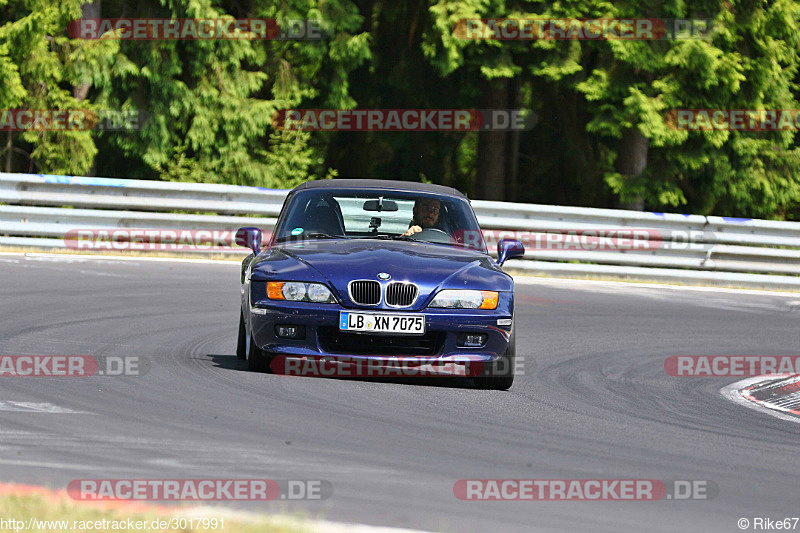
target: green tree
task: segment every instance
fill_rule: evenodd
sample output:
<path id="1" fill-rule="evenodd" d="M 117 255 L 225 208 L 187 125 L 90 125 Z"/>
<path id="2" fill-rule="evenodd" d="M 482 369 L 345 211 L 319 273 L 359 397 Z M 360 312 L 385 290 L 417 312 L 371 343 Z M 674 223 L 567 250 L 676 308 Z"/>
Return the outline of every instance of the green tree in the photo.
<path id="1" fill-rule="evenodd" d="M 279 20 L 307 18 L 320 21 L 333 38 L 320 41 L 210 40 L 182 41 L 125 41 L 120 51 L 136 70 L 112 80 L 112 92 L 121 107 L 140 107 L 147 113 L 140 135 L 120 134 L 109 140 L 128 159 L 143 161 L 143 178 L 155 170 L 161 179 L 227 183 L 268 187 L 286 187 L 325 173 L 322 163 L 322 148 L 311 146 L 307 132 L 272 131 L 273 114 L 280 109 L 291 108 L 322 93 L 332 95 L 324 72 L 343 80 L 348 70 L 367 58 L 366 36 L 350 34 L 348 30 L 360 22 L 347 7 L 349 2 L 335 2 L 327 9 L 316 9 L 315 2 L 299 1 L 285 3 L 279 8 L 267 2 L 230 6 L 230 13 L 206 0 L 163 0 L 161 7 L 143 2 L 136 12 L 163 18 L 275 18 Z M 122 3 L 106 5 L 105 10 L 122 9 Z M 338 99 L 347 101 L 347 93 L 339 89 Z"/>
<path id="2" fill-rule="evenodd" d="M 0 92 L 0 109 L 60 110 L 75 109 L 94 109 L 90 104 L 81 102 L 72 95 L 72 88 L 87 69 L 81 66 L 107 54 L 110 44 L 98 42 L 79 42 L 69 38 L 65 31 L 68 21 L 81 16 L 80 0 L 66 0 L 55 4 L 45 0 L 18 0 L 0 3 L 0 21 L 5 21 L 0 28 L 0 78 L 2 85 Z M 85 130 L 44 131 L 39 129 L 15 133 L 7 132 L 5 150 L 5 170 L 33 170 L 49 173 L 83 175 L 89 171 L 97 151 L 90 132 Z"/>

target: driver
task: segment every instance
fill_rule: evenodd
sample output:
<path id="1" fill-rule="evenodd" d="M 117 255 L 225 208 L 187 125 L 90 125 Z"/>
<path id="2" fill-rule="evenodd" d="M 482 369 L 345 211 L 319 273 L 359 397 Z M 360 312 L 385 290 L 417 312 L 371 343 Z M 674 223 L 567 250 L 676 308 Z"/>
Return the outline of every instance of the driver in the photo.
<path id="1" fill-rule="evenodd" d="M 421 198 L 416 201 L 413 210 L 413 217 L 411 225 L 407 231 L 403 233 L 403 236 L 409 236 L 422 231 L 423 229 L 436 228 L 439 221 L 439 217 L 441 209 L 441 203 L 438 199 L 432 198 Z"/>

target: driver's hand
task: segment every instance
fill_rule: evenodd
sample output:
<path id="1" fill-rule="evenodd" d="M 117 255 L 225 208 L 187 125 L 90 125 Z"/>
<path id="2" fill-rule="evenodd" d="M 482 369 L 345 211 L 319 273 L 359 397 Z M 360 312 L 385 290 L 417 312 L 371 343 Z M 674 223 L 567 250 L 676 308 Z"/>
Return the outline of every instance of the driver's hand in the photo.
<path id="1" fill-rule="evenodd" d="M 402 236 L 409 236 L 422 231 L 422 230 L 421 226 L 415 225 L 410 227 L 407 231 L 402 234 Z"/>

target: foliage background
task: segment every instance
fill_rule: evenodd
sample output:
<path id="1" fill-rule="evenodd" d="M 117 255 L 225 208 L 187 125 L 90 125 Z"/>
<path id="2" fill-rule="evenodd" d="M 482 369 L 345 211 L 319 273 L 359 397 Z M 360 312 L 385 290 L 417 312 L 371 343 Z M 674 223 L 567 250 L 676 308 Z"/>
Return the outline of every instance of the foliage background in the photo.
<path id="1" fill-rule="evenodd" d="M 0 132 L 0 169 L 8 171 L 241 184 L 281 189 L 333 175 L 437 182 L 454 186 L 477 198 L 552 204 L 626 208 L 796 220 L 800 219 L 800 150 L 796 132 L 685 132 L 666 128 L 663 113 L 674 108 L 798 109 L 800 4 L 792 0 L 652 0 L 570 0 L 559 2 L 528 0 L 191 0 L 0 0 L 0 109 L 142 109 L 148 115 L 140 131 Z M 539 116 L 535 129 L 523 132 L 286 132 L 271 127 L 273 111 L 288 108 L 529 108 Z M 74 40 L 67 35 L 67 22 L 82 17 L 243 18 L 309 19 L 319 21 L 329 38 L 315 41 L 164 41 Z M 459 19 L 492 17 L 610 18 L 651 17 L 706 19 L 714 22 L 709 38 L 648 41 L 497 41 L 456 39 L 453 28 Z"/>

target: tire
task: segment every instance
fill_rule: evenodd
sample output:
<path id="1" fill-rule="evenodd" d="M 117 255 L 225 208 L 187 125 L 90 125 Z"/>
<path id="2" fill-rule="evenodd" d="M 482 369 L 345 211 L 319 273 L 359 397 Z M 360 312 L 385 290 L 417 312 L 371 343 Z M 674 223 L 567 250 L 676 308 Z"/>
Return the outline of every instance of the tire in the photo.
<path id="1" fill-rule="evenodd" d="M 262 372 L 271 373 L 270 363 L 271 359 L 266 353 L 257 346 L 251 335 L 249 336 L 249 345 L 247 353 L 247 365 L 249 370 L 255 372 Z"/>
<path id="2" fill-rule="evenodd" d="M 242 312 L 240 310 L 239 328 L 238 333 L 236 353 L 238 359 L 242 360 L 246 360 L 247 354 L 247 348 L 246 344 L 247 340 L 247 335 Z"/>
<path id="3" fill-rule="evenodd" d="M 512 331 L 506 351 L 501 359 L 502 363 L 490 365 L 487 371 L 489 375 L 475 378 L 476 386 L 481 389 L 492 390 L 507 390 L 513 385 L 515 368 L 514 369 L 516 352 L 515 345 L 515 336 Z"/>

